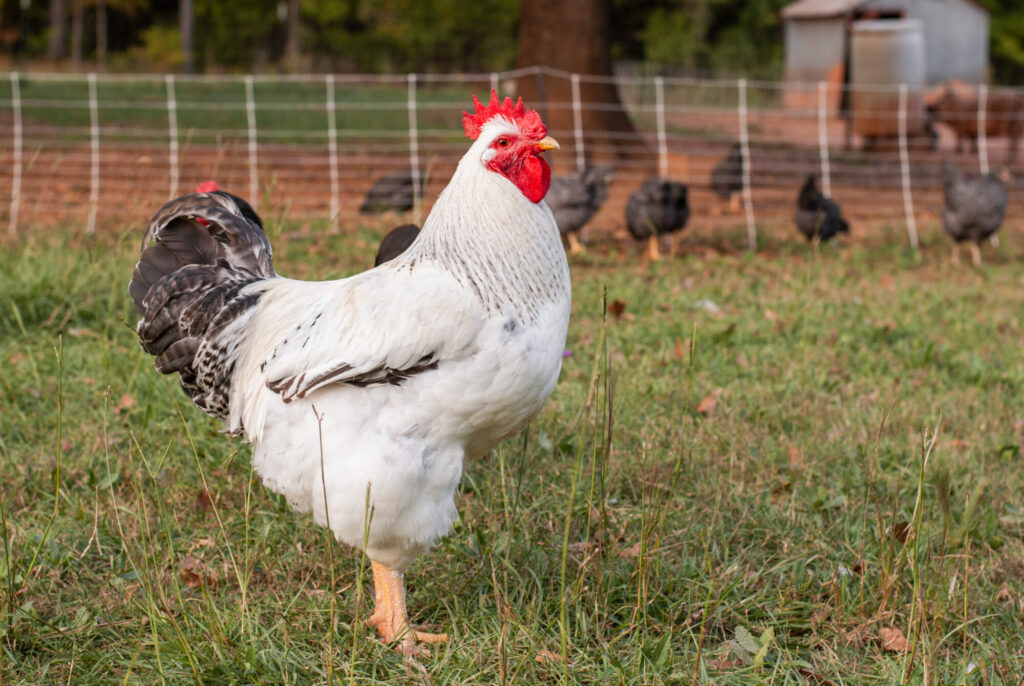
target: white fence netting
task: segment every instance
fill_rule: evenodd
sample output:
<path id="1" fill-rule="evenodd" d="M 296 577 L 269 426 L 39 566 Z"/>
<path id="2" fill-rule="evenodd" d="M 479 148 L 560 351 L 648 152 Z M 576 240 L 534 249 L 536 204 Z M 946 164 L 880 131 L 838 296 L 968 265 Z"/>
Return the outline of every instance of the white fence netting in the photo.
<path id="1" fill-rule="evenodd" d="M 368 188 L 382 175 L 404 169 L 416 174 L 424 202 L 413 214 L 421 220 L 467 147 L 460 122 L 472 94 L 484 95 L 493 87 L 512 96 L 524 79 L 534 79 L 539 100 L 528 103 L 549 120 L 569 123 L 550 132 L 563 144 L 553 163 L 557 175 L 594 161 L 617 167 L 608 202 L 594 221 L 594 232 L 621 230 L 626 199 L 647 177 L 658 174 L 689 184 L 693 230 L 734 229 L 753 246 L 764 232 L 790 231 L 796 194 L 806 175 L 815 173 L 823 190 L 840 202 L 857 232 L 874 232 L 916 245 L 919 233 L 938 231 L 942 205 L 942 161 L 947 158 L 971 174 L 1005 167 L 1020 170 L 1012 150 L 1024 127 L 1024 94 L 1013 89 L 959 89 L 955 108 L 939 102 L 944 91 L 895 85 L 858 88 L 826 83 L 804 84 L 647 76 L 596 77 L 538 68 L 493 74 L 245 76 L 71 75 L 12 73 L 0 80 L 0 215 L 11 234 L 57 223 L 78 223 L 88 231 L 144 222 L 162 202 L 209 179 L 246 198 L 262 213 L 296 222 L 322 222 L 340 230 L 368 220 L 357 212 Z M 587 101 L 588 84 L 613 82 L 636 132 L 587 130 L 586 110 L 617 108 L 618 103 Z M 711 171 L 737 143 L 744 159 L 737 202 L 730 203 L 712 192 Z M 1024 209 L 1017 200 L 1024 179 L 1011 181 L 1007 228 L 1024 231 Z M 564 100 L 544 97 L 544 93 L 568 93 Z M 940 112 L 930 117 L 928 103 Z M 553 88 L 560 79 L 570 87 Z"/>

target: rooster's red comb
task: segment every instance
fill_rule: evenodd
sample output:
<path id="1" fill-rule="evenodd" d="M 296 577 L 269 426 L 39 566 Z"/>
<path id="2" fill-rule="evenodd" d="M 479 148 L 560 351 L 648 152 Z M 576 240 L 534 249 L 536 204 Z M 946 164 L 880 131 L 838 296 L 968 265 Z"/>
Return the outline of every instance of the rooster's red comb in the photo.
<path id="1" fill-rule="evenodd" d="M 496 92 L 493 88 L 489 104 L 485 107 L 474 94 L 473 99 L 476 113 L 463 112 L 463 124 L 466 135 L 474 141 L 479 137 L 482 127 L 495 116 L 502 116 L 517 124 L 523 134 L 531 138 L 541 139 L 548 133 L 537 111 L 524 107 L 521 96 L 514 105 L 511 98 L 507 97 L 501 103 Z"/>
<path id="2" fill-rule="evenodd" d="M 208 180 L 202 182 L 198 184 L 196 188 L 196 192 L 206 193 L 213 192 L 219 190 L 219 186 L 215 180 Z"/>

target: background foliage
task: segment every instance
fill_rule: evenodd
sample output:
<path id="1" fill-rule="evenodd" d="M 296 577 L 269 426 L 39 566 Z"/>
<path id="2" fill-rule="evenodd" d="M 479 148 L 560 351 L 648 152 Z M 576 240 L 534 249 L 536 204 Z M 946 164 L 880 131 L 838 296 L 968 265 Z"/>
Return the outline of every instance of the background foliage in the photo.
<path id="1" fill-rule="evenodd" d="M 299 3 L 301 60 L 293 68 L 318 70 L 405 71 L 486 71 L 514 67 L 520 0 L 481 0 L 471 3 L 443 0 L 195 0 L 197 68 L 205 71 L 271 69 L 283 64 L 289 2 Z M 612 15 L 612 54 L 618 59 L 644 60 L 694 73 L 778 78 L 783 56 L 780 8 L 790 0 L 605 0 Z M 183 62 L 179 47 L 178 2 L 171 0 L 85 0 L 82 49 L 86 62 L 96 53 L 96 4 L 105 3 L 108 20 L 108 69 L 177 69 Z M 21 62 L 45 58 L 50 41 L 50 3 L 39 0 L 0 0 L 0 51 Z M 992 11 L 991 48 L 994 82 L 1008 84 L 1024 82 L 1024 4 L 1016 0 L 978 0 Z M 603 1 L 580 3 L 582 12 Z"/>

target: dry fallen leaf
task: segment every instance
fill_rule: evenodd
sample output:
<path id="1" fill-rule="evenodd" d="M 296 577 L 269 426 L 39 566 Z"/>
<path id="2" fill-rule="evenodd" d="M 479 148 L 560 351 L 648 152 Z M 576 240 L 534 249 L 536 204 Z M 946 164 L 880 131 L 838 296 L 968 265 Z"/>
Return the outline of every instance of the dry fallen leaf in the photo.
<path id="1" fill-rule="evenodd" d="M 810 619 L 812 627 L 816 627 L 828 619 L 831 613 L 831 608 L 828 606 L 822 606 L 812 612 Z"/>
<path id="2" fill-rule="evenodd" d="M 27 357 L 25 353 L 15 353 L 11 355 L 10 360 L 11 365 L 17 365 Z"/>
<path id="3" fill-rule="evenodd" d="M 720 392 L 717 390 L 713 391 L 701 401 L 697 408 L 697 411 L 704 416 L 709 416 L 715 409 L 717 405 L 717 399 Z"/>
<path id="4" fill-rule="evenodd" d="M 675 341 L 674 353 L 673 354 L 676 359 L 684 359 L 685 355 L 684 346 L 678 337 Z M 687 344 L 689 344 L 689 339 L 687 339 Z"/>
<path id="5" fill-rule="evenodd" d="M 779 505 L 790 500 L 793 493 L 793 486 L 792 482 L 787 480 L 780 483 L 773 487 L 771 494 L 771 502 L 774 504 Z"/>
<path id="6" fill-rule="evenodd" d="M 182 581 L 188 586 L 196 588 L 215 585 L 216 581 L 212 573 L 203 561 L 192 557 L 187 557 L 182 560 L 181 565 L 180 573 Z"/>
<path id="7" fill-rule="evenodd" d="M 901 629 L 894 627 L 883 627 L 879 631 L 883 649 L 895 652 L 905 652 L 907 649 L 907 640 Z"/>
<path id="8" fill-rule="evenodd" d="M 114 414 L 119 414 L 123 411 L 131 408 L 136 405 L 136 401 L 130 394 L 126 392 L 121 397 L 114 409 Z"/>
<path id="9" fill-rule="evenodd" d="M 639 542 L 627 548 L 624 549 L 619 552 L 620 557 L 627 559 L 631 559 L 635 558 L 639 555 L 641 550 L 641 546 Z"/>
<path id="10" fill-rule="evenodd" d="M 607 306 L 608 312 L 616 318 L 620 318 L 623 314 L 627 306 L 627 302 L 617 299 L 610 302 Z"/>
<path id="11" fill-rule="evenodd" d="M 744 666 L 743 662 L 735 658 L 731 658 L 727 655 L 709 661 L 707 665 L 709 668 L 722 671 L 726 670 L 735 669 Z"/>
<path id="12" fill-rule="evenodd" d="M 539 663 L 560 662 L 564 662 L 562 656 L 549 650 L 540 650 L 535 657 L 535 661 Z"/>
<path id="13" fill-rule="evenodd" d="M 834 686 L 834 682 L 818 672 L 806 667 L 800 667 L 797 671 L 809 681 L 827 686 Z"/>
<path id="14" fill-rule="evenodd" d="M 195 500 L 195 508 L 200 511 L 205 511 L 211 508 L 213 504 L 211 493 L 205 489 L 200 489 L 197 494 Z"/>
<path id="15" fill-rule="evenodd" d="M 764 318 L 769 321 L 774 322 L 778 321 L 779 319 L 778 315 L 774 311 L 770 309 L 764 309 Z"/>

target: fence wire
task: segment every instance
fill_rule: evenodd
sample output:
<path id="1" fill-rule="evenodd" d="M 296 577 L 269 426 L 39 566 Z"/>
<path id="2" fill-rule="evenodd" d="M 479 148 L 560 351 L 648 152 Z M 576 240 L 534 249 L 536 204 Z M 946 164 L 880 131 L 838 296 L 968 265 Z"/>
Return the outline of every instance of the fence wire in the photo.
<path id="1" fill-rule="evenodd" d="M 372 182 L 390 172 L 409 171 L 419 198 L 413 217 L 421 220 L 467 148 L 460 121 L 472 93 L 514 95 L 524 80 L 534 80 L 538 101 L 527 103 L 558 125 L 550 131 L 564 146 L 553 158 L 554 173 L 568 173 L 591 163 L 611 164 L 617 170 L 605 206 L 593 222 L 596 231 L 621 232 L 626 198 L 650 176 L 660 175 L 689 184 L 693 226 L 713 231 L 726 227 L 744 231 L 752 249 L 762 231 L 790 230 L 797 192 L 809 173 L 843 206 L 855 232 L 906 233 L 910 245 L 917 247 L 919 225 L 928 232 L 939 227 L 942 207 L 942 162 L 948 158 L 967 173 L 1017 167 L 1016 144 L 1024 131 L 1024 92 L 987 87 L 958 91 L 895 84 L 854 88 L 833 83 L 808 84 L 641 75 L 597 76 L 534 68 L 488 74 L 225 76 L 9 74 L 0 81 L 0 217 L 6 215 L 9 234 L 58 223 L 81 223 L 87 232 L 146 220 L 163 201 L 210 178 L 246 198 L 261 211 L 299 222 L 326 221 L 341 231 L 368 221 L 358 211 Z M 731 203 L 714 192 L 710 174 L 738 143 L 743 162 L 735 180 L 740 203 Z M 587 130 L 587 112 L 624 109 L 636 131 Z M 1013 180 L 1007 226 L 1024 230 L 1024 213 L 1016 202 L 1022 182 Z M 592 85 L 614 85 L 622 103 L 594 99 Z"/>

